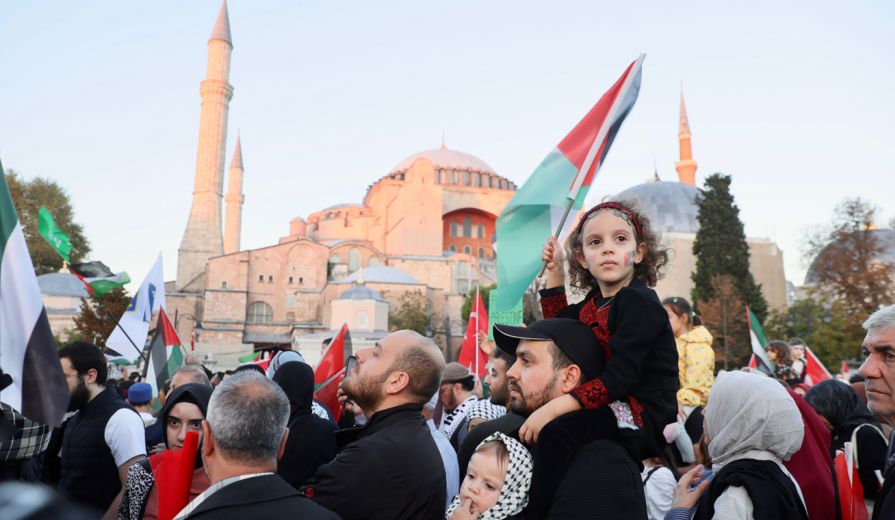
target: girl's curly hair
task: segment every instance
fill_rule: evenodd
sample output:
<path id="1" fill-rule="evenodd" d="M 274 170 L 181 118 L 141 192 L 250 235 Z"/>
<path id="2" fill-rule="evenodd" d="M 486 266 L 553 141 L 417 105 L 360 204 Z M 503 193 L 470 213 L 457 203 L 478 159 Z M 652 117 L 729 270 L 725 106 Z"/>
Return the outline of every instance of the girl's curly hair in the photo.
<path id="1" fill-rule="evenodd" d="M 638 211 L 635 205 L 628 201 L 618 201 L 601 203 L 588 211 L 581 219 L 569 235 L 566 245 L 567 256 L 569 263 L 570 285 L 573 289 L 583 292 L 587 292 L 599 286 L 597 281 L 590 271 L 578 262 L 579 255 L 583 255 L 582 231 L 584 226 L 598 211 L 605 210 L 614 211 L 628 222 L 634 229 L 638 248 L 642 244 L 646 244 L 646 250 L 642 261 L 634 266 L 634 278 L 652 288 L 665 273 L 660 272 L 669 261 L 668 249 L 662 247 L 660 233 L 653 232 L 649 218 L 642 212 Z"/>

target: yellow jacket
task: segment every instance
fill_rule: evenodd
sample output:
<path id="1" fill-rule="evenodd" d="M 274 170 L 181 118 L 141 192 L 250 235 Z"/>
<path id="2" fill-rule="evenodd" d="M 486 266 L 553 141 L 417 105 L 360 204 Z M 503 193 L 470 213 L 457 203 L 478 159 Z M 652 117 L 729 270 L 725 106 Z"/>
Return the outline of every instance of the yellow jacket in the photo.
<path id="1" fill-rule="evenodd" d="M 712 336 L 705 327 L 699 326 L 676 338 L 679 361 L 679 378 L 680 388 L 677 393 L 677 399 L 684 406 L 706 406 L 710 389 L 714 381 L 714 368 L 715 356 L 712 346 Z"/>

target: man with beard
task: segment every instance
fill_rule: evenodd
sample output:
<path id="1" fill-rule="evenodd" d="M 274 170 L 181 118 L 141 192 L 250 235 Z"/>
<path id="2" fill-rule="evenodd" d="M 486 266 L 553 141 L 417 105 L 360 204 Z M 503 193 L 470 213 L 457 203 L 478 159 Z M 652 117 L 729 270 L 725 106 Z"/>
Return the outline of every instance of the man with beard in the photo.
<path id="1" fill-rule="evenodd" d="M 59 490 L 71 500 L 105 512 L 104 518 L 116 518 L 129 467 L 146 456 L 143 423 L 139 415 L 115 392 L 106 389 L 107 369 L 105 357 L 99 348 L 92 344 L 78 341 L 59 349 L 60 362 L 70 391 L 69 411 L 78 412 L 66 422 L 61 450 Z"/>
<path id="2" fill-rule="evenodd" d="M 647 518 L 639 464 L 618 441 L 597 440 L 585 445 L 575 453 L 563 452 L 581 445 L 581 439 L 595 438 L 602 421 L 595 421 L 592 411 L 583 410 L 566 415 L 561 427 L 555 420 L 543 428 L 536 444 L 531 447 L 535 462 L 529 504 L 525 511 L 525 519 L 555 518 L 560 519 Z M 524 418 L 553 399 L 569 392 L 582 383 L 602 373 L 605 362 L 595 335 L 588 326 L 578 320 L 555 318 L 538 321 L 527 327 L 493 326 L 497 348 L 516 356 L 516 361 L 507 373 L 509 396 L 509 411 Z M 554 454 L 559 459 L 573 460 L 571 464 L 539 464 L 539 460 L 549 462 Z M 504 432 L 518 439 L 519 425 L 512 430 Z M 491 429 L 491 422 L 480 425 L 476 429 Z"/>
<path id="3" fill-rule="evenodd" d="M 456 451 L 467 433 L 467 415 L 478 399 L 473 392 L 475 385 L 475 377 L 468 369 L 458 362 L 451 362 L 446 365 L 439 389 L 439 396 L 444 412 L 439 429 L 450 441 Z"/>
<path id="4" fill-rule="evenodd" d="M 310 484 L 301 488 L 305 495 L 348 520 L 441 519 L 444 515 L 446 499 L 445 470 L 437 447 L 421 413 L 423 406 L 437 390 L 445 365 L 442 354 L 432 341 L 412 331 L 402 330 L 388 335 L 370 348 L 356 352 L 356 365 L 347 375 L 341 386 L 345 394 L 359 406 L 368 420 L 363 427 L 344 430 L 336 435 L 341 450 L 333 461 L 320 467 Z"/>

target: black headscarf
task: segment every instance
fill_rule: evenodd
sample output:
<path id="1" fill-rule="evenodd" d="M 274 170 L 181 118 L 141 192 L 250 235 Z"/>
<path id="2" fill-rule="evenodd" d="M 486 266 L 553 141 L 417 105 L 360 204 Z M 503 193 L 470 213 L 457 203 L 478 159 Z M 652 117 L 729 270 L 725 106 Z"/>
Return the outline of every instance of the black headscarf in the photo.
<path id="1" fill-rule="evenodd" d="M 853 430 L 862 424 L 869 423 L 879 428 L 879 424 L 867 407 L 859 398 L 850 385 L 833 379 L 820 382 L 809 390 L 803 398 L 820 414 L 825 417 L 832 427 L 832 435 L 831 452 L 842 448 L 844 443 L 850 440 Z"/>
<path id="2" fill-rule="evenodd" d="M 283 390 L 290 403 L 289 433 L 283 456 L 278 462 L 277 473 L 292 486 L 298 488 L 307 483 L 321 465 L 329 462 L 335 457 L 337 449 L 335 437 L 336 425 L 311 413 L 314 388 L 314 372 L 308 364 L 298 361 L 290 361 L 281 365 L 274 374 L 273 379 Z"/>
<path id="3" fill-rule="evenodd" d="M 208 404 L 213 391 L 213 387 L 202 384 L 191 383 L 179 386 L 168 396 L 164 407 L 160 409 L 158 416 L 163 428 L 165 443 L 166 447 L 169 448 L 167 438 L 167 422 L 168 416 L 175 405 L 181 402 L 187 402 L 196 405 L 201 411 L 204 417 L 207 413 Z M 197 456 L 200 466 L 202 460 Z"/>
<path id="4" fill-rule="evenodd" d="M 308 364 L 298 361 L 290 361 L 280 366 L 273 376 L 273 381 L 282 388 L 290 403 L 290 424 L 298 416 L 311 414 L 314 389 L 314 371 Z"/>

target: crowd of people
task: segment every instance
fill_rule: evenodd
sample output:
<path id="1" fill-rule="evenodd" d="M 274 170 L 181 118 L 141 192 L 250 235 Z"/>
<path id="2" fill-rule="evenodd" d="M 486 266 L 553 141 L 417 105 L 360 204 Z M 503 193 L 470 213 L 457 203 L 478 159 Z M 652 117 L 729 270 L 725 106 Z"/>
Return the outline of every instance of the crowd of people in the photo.
<path id="1" fill-rule="evenodd" d="M 646 218 L 627 204 L 607 201 L 584 213 L 563 248 L 552 238 L 542 248 L 547 277 L 540 297 L 543 319 L 523 326 L 493 325 L 493 340 L 479 338 L 489 358 L 483 382 L 460 363 L 448 361 L 432 340 L 413 331 L 397 330 L 351 356 L 339 393 L 340 411 L 330 410 L 314 399 L 314 371 L 296 351 L 280 351 L 265 370 L 253 363 L 216 375 L 191 358 L 158 391 L 160 409 L 152 412 L 153 388 L 136 374 L 115 382 L 100 347 L 77 341 L 58 350 L 70 394 L 69 415 L 60 429 L 35 424 L 5 405 L 1 409 L 15 427 L 10 439 L 0 444 L 0 495 L 0 518 L 5 504 L 19 504 L 20 518 L 99 518 L 130 520 L 165 518 L 245 518 L 493 520 L 506 519 L 842 519 L 863 508 L 876 519 L 895 518 L 895 468 L 889 444 L 895 419 L 895 304 L 866 317 L 859 382 L 808 379 L 803 340 L 769 342 L 770 373 L 749 369 L 716 373 L 712 337 L 684 297 L 660 300 L 652 289 L 668 256 Z M 171 511 L 171 461 L 187 453 L 181 502 Z M 574 304 L 567 297 L 567 286 L 585 296 Z M 855 485 L 842 488 L 853 477 L 840 472 L 853 466 Z M 842 506 L 857 489 L 859 503 Z M 21 481 L 44 484 L 27 488 Z"/>

